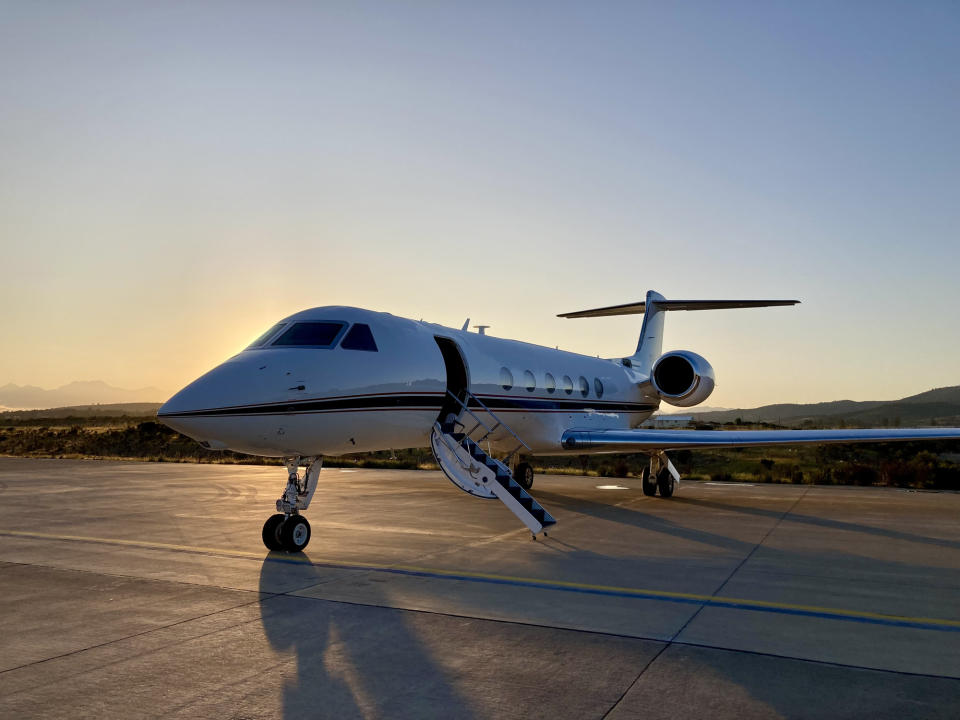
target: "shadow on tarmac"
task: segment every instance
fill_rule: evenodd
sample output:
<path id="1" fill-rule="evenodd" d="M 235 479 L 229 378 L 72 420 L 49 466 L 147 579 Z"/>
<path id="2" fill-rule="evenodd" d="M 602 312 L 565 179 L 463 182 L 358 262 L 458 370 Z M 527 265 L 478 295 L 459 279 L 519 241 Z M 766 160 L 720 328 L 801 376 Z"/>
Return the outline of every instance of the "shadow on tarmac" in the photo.
<path id="1" fill-rule="evenodd" d="M 645 530 L 667 534 L 687 540 L 703 543 L 737 552 L 749 552 L 756 544 L 703 530 L 684 526 L 652 514 L 643 512 L 639 509 L 617 506 L 558 494 L 541 490 L 535 495 L 547 508 L 556 507 L 570 512 L 584 514 L 595 518 L 631 526 Z"/>
<path id="2" fill-rule="evenodd" d="M 938 538 L 933 538 L 912 533 L 812 516 L 791 511 L 786 519 L 791 522 L 803 523 L 831 529 L 868 534 L 898 540 L 921 543 L 956 549 L 960 549 L 960 542 Z M 758 508 L 687 497 L 673 497 L 670 502 L 686 504 L 777 519 L 784 515 L 781 511 Z"/>
<path id="3" fill-rule="evenodd" d="M 282 664 L 277 682 L 282 685 L 283 716 L 287 718 L 318 717 L 364 717 L 417 718 L 446 717 L 471 718 L 473 714 L 466 701 L 457 691 L 444 668 L 438 666 L 416 629 L 407 622 L 405 611 L 382 607 L 335 602 L 287 594 L 328 580 L 321 567 L 311 565 L 307 552 L 299 555 L 300 561 L 282 552 L 272 552 L 264 559 L 260 573 L 261 614 L 264 633 L 275 651 L 291 654 L 295 663 L 293 676 Z"/>

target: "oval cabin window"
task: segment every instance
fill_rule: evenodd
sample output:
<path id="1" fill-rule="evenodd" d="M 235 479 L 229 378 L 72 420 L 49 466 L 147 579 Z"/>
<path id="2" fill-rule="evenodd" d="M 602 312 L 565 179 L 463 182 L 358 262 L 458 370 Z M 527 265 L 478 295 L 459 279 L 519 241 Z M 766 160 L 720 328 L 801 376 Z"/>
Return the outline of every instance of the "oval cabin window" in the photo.
<path id="1" fill-rule="evenodd" d="M 594 387 L 597 398 L 602 398 L 604 391 L 604 386 L 599 378 L 595 378 L 594 383 Z"/>
<path id="2" fill-rule="evenodd" d="M 500 372 L 500 383 L 503 389 L 508 391 L 512 389 L 514 382 L 513 376 L 509 368 L 503 367 Z"/>
<path id="3" fill-rule="evenodd" d="M 562 387 L 564 392 L 568 395 L 572 394 L 573 390 L 573 384 L 572 379 L 568 376 L 564 375 L 562 379 Z"/>
<path id="4" fill-rule="evenodd" d="M 546 373 L 545 376 L 545 383 L 544 383 L 546 391 L 550 394 L 554 393 L 556 389 L 556 382 L 554 376 L 550 373 Z"/>
<path id="5" fill-rule="evenodd" d="M 583 397 L 587 397 L 589 393 L 589 384 L 585 377 L 581 376 L 578 380 L 579 392 Z"/>
<path id="6" fill-rule="evenodd" d="M 527 370 L 524 373 L 524 381 L 525 387 L 528 392 L 533 392 L 536 387 L 536 382 L 534 374 L 531 371 Z"/>

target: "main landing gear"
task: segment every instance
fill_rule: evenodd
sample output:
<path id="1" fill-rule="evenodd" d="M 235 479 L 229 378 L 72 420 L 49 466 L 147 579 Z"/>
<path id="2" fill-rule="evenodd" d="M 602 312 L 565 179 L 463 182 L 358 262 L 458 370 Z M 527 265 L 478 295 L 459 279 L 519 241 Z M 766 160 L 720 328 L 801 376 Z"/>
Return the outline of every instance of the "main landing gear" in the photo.
<path id="1" fill-rule="evenodd" d="M 653 497 L 659 492 L 662 498 L 671 498 L 679 484 L 679 475 L 663 451 L 655 455 L 651 455 L 649 467 L 643 469 L 641 480 L 641 486 L 644 495 Z"/>
<path id="2" fill-rule="evenodd" d="M 268 518 L 263 527 L 262 538 L 265 546 L 272 551 L 300 552 L 306 548 L 311 536 L 310 523 L 299 512 L 308 508 L 317 485 L 319 473 L 322 467 L 322 458 L 306 458 L 307 471 L 302 479 L 297 472 L 301 462 L 300 457 L 285 458 L 285 464 L 288 474 L 287 486 L 282 496 L 276 503 L 277 513 Z"/>
<path id="3" fill-rule="evenodd" d="M 533 467 L 528 463 L 522 462 L 517 464 L 513 472 L 514 480 L 525 490 L 529 490 L 533 487 L 534 474 Z"/>

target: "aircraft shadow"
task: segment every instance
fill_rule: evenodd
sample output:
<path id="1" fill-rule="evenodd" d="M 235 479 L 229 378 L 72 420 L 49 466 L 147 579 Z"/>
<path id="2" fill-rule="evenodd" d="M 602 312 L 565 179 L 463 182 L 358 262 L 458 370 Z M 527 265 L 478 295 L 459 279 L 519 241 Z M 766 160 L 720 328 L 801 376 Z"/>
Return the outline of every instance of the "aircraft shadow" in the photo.
<path id="1" fill-rule="evenodd" d="M 322 568 L 311 565 L 305 552 L 295 562 L 285 553 L 270 553 L 263 561 L 260 578 L 262 624 L 266 637 L 275 650 L 293 656 L 294 671 L 281 671 L 283 718 L 320 717 L 342 718 L 363 717 L 415 718 L 446 717 L 471 718 L 472 713 L 464 698 L 459 695 L 445 669 L 438 666 L 416 630 L 407 621 L 405 611 L 385 607 L 351 604 L 290 595 L 293 588 L 303 589 L 328 580 Z"/>
<path id="2" fill-rule="evenodd" d="M 955 549 L 960 549 L 960 541 L 929 537 L 907 532 L 802 514 L 794 511 L 789 513 L 788 520 L 830 529 L 861 533 L 893 539 L 926 544 Z M 782 511 L 771 510 L 709 500 L 679 496 L 671 499 L 672 502 L 743 513 L 756 516 L 778 518 L 782 516 Z"/>
<path id="3" fill-rule="evenodd" d="M 594 501 L 566 496 L 538 489 L 536 496 L 549 509 L 554 507 L 608 521 L 615 522 L 654 532 L 663 533 L 684 539 L 734 551 L 747 552 L 754 547 L 753 543 L 700 529 L 684 526 L 638 509 L 616 506 Z"/>

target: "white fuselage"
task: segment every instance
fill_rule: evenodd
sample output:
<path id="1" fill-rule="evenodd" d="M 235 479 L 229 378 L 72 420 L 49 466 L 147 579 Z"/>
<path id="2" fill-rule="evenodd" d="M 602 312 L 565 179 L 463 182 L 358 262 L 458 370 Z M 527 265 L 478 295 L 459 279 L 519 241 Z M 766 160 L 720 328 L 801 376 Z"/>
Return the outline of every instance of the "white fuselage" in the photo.
<path id="1" fill-rule="evenodd" d="M 284 329 L 298 323 L 330 321 L 343 324 L 343 330 L 329 348 L 272 346 L 276 333 L 263 346 L 246 349 L 181 390 L 158 411 L 161 421 L 209 447 L 266 456 L 327 455 L 429 446 L 430 433 L 441 412 L 460 411 L 446 390 L 468 389 L 537 454 L 562 454 L 561 438 L 565 430 L 627 429 L 637 427 L 660 403 L 653 390 L 644 391 L 644 377 L 618 360 L 607 360 L 396 317 L 390 314 L 340 306 L 309 309 L 283 320 Z M 342 338 L 358 323 L 369 325 L 377 351 L 341 348 Z M 516 442 L 501 426 L 491 437 L 494 448 L 509 451 Z M 480 411 L 492 427 L 496 422 Z"/>

